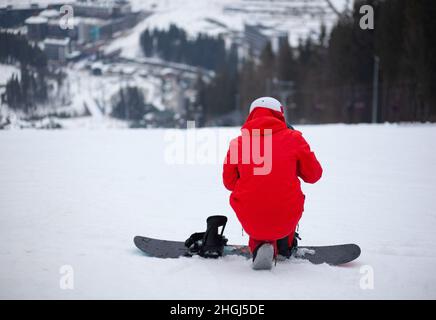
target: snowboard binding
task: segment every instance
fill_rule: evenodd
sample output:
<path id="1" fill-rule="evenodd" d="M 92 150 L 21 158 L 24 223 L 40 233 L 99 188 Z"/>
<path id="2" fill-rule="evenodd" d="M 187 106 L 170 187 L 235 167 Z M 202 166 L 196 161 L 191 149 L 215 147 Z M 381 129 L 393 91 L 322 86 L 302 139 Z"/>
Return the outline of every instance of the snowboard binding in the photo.
<path id="1" fill-rule="evenodd" d="M 228 240 L 223 234 L 227 221 L 227 216 L 218 215 L 207 217 L 207 230 L 204 232 L 200 232 L 194 233 L 185 241 L 185 245 L 188 249 L 188 255 L 192 256 L 196 254 L 205 258 L 217 258 L 223 255 L 224 247 L 227 243 Z M 219 232 L 219 227 L 222 227 L 221 232 Z"/>
<path id="2" fill-rule="evenodd" d="M 277 240 L 277 245 L 278 255 L 282 257 L 284 259 L 288 259 L 296 252 L 298 245 L 298 240 L 302 240 L 297 232 L 294 232 L 294 237 L 291 245 L 289 246 L 288 247 L 289 240 L 289 236 L 287 236 L 281 239 Z"/>

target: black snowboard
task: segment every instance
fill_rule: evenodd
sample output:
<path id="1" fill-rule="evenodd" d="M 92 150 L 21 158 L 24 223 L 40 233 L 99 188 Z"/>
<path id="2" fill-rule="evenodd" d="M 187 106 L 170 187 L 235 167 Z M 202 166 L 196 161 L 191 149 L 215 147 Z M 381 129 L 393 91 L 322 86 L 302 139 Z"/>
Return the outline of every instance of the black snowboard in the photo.
<path id="1" fill-rule="evenodd" d="M 358 258 L 361 252 L 360 247 L 355 244 L 340 244 L 342 245 L 322 246 L 299 246 L 293 256 L 294 258 L 307 260 L 314 264 L 319 264 L 326 263 L 330 265 L 341 265 L 352 261 Z M 156 239 L 139 236 L 135 236 L 134 241 L 135 245 L 149 257 L 168 258 L 190 257 L 191 255 L 182 241 L 173 241 Z M 251 258 L 251 254 L 247 246 L 241 245 L 226 245 L 224 251 L 224 256 L 229 255 L 239 255 L 247 258 Z"/>

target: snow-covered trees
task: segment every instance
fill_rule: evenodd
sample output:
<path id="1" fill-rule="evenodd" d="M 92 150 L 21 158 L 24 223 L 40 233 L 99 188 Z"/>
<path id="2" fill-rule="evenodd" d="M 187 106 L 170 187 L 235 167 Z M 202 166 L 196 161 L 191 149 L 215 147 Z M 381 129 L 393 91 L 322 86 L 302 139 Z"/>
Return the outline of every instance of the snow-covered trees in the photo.
<path id="1" fill-rule="evenodd" d="M 224 41 L 223 39 L 210 36 L 204 34 L 200 34 L 194 39 L 189 39 L 185 31 L 172 24 L 168 30 L 146 30 L 141 34 L 140 39 L 141 47 L 146 57 L 157 56 L 167 61 L 179 62 L 195 66 L 199 66 L 207 69 L 214 70 L 221 66 L 225 63 L 227 54 Z"/>

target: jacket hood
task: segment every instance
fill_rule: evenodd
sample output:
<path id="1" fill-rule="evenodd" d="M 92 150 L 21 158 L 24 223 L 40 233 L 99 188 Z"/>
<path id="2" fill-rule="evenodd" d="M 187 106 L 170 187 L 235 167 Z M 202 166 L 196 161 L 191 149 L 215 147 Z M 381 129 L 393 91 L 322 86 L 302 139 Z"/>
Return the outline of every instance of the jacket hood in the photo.
<path id="1" fill-rule="evenodd" d="M 281 112 L 276 111 L 266 108 L 260 107 L 256 107 L 249 115 L 241 129 L 242 131 L 248 130 L 251 135 L 258 135 L 258 132 L 253 132 L 253 130 L 260 130 L 260 135 L 268 134 L 268 132 L 265 132 L 265 129 L 271 129 L 273 134 L 277 132 L 287 128 L 284 116 Z"/>

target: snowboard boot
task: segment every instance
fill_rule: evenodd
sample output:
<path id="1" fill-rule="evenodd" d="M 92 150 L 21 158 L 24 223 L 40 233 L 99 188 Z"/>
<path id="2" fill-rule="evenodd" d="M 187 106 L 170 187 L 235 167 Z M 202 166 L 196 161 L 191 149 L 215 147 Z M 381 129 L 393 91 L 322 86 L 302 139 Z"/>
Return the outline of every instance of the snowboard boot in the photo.
<path id="1" fill-rule="evenodd" d="M 253 259 L 252 268 L 255 270 L 271 270 L 273 265 L 274 255 L 274 248 L 272 244 L 270 243 L 263 243 L 256 248 L 253 253 Z"/>
<path id="2" fill-rule="evenodd" d="M 277 249 L 278 253 L 277 258 L 278 261 L 283 261 L 290 258 L 294 253 L 297 249 L 298 245 L 298 239 L 301 240 L 298 233 L 294 231 L 294 237 L 292 243 L 290 247 L 288 246 L 289 240 L 289 236 L 287 236 L 281 239 L 277 240 Z"/>
<path id="3" fill-rule="evenodd" d="M 279 261 L 285 261 L 285 260 L 290 258 L 291 254 L 291 250 L 290 252 L 288 245 L 289 241 L 289 236 L 284 237 L 284 238 L 277 240 L 277 252 L 278 250 L 277 259 Z"/>

